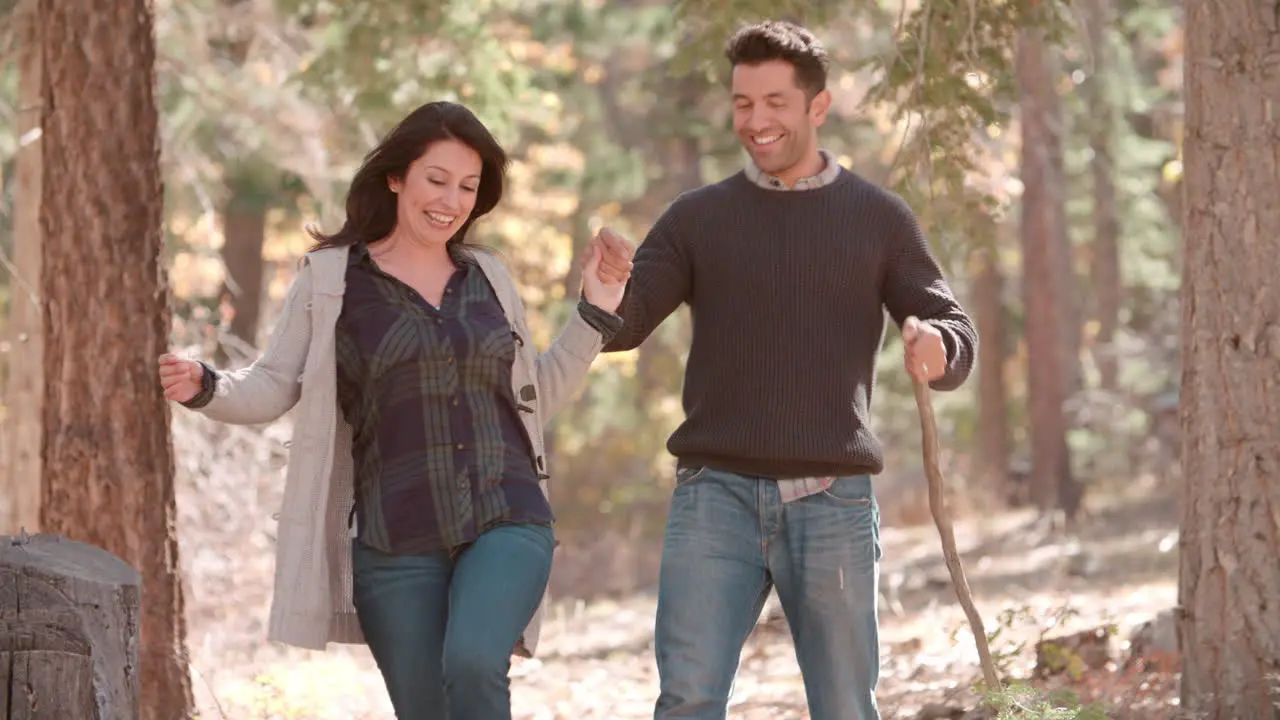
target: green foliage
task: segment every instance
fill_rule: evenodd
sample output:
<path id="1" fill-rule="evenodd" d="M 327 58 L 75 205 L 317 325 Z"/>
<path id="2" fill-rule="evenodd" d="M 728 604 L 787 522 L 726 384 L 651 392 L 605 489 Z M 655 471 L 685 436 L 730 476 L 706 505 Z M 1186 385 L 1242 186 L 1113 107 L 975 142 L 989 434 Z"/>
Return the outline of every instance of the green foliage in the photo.
<path id="1" fill-rule="evenodd" d="M 338 112 L 354 114 L 385 129 L 415 106 L 434 100 L 451 100 L 466 103 L 501 138 L 514 132 L 517 112 L 529 101 L 528 66 L 510 53 L 509 41 L 518 38 L 522 30 L 511 22 L 511 12 L 529 4 L 518 0 L 482 0 L 478 1 L 418 0 L 345 3 L 326 0 L 282 0 L 280 9 L 295 16 L 300 25 L 318 38 L 318 49 L 296 77 L 318 100 L 335 105 Z"/>
<path id="2" fill-rule="evenodd" d="M 925 0 L 907 14 L 896 30 L 894 47 L 878 55 L 866 58 L 861 64 L 879 77 L 863 102 L 868 105 L 887 103 L 894 108 L 893 117 L 904 135 L 892 185 L 914 208 L 930 207 L 929 220 L 954 231 L 957 219 L 992 209 L 995 201 L 988 195 L 970 190 L 970 178 L 984 174 L 980 150 L 992 138 L 992 130 L 1006 125 L 1009 109 L 1016 100 L 1016 87 L 1012 79 L 1013 55 L 1020 31 L 1029 30 L 1045 33 L 1050 42 L 1059 40 L 1066 26 L 1065 3 L 1060 0 L 1015 0 L 993 3 L 964 0 Z"/>
<path id="3" fill-rule="evenodd" d="M 1015 683 L 1001 691 L 989 692 L 984 698 L 984 704 L 996 713 L 997 720 L 1109 720 L 1103 706 L 1095 702 L 1081 707 L 1077 694 L 1068 690 L 1047 692 L 1026 684 Z"/>
<path id="4" fill-rule="evenodd" d="M 844 12 L 874 8 L 875 4 L 866 0 L 852 4 L 835 0 L 679 0 L 674 16 L 681 31 L 670 39 L 680 38 L 680 46 L 670 70 L 677 75 L 693 72 L 703 73 L 710 78 L 726 78 L 727 70 L 723 64 L 725 43 L 736 30 L 745 25 L 766 20 L 788 20 L 818 31 Z"/>
<path id="5" fill-rule="evenodd" d="M 1078 696 L 1070 690 L 1045 690 L 1024 682 L 1015 681 L 1000 690 L 981 688 L 984 706 L 996 714 L 997 720 L 1108 720 L 1102 705 L 1095 703 L 1081 706 Z M 1028 606 L 1016 607 L 1011 606 L 1003 608 L 995 619 L 995 626 L 987 632 L 988 641 L 999 677 L 1008 678 L 1012 673 L 1012 665 L 1027 649 L 1027 642 L 1013 638 L 1020 627 L 1040 628 L 1041 640 L 1048 627 L 1058 627 L 1079 613 L 1071 607 L 1060 607 L 1051 612 L 1048 617 Z M 1082 665 L 1078 656 L 1066 649 L 1053 646 L 1048 649 L 1047 663 L 1057 669 L 1078 675 Z M 957 641 L 958 629 L 952 635 L 952 643 Z"/>

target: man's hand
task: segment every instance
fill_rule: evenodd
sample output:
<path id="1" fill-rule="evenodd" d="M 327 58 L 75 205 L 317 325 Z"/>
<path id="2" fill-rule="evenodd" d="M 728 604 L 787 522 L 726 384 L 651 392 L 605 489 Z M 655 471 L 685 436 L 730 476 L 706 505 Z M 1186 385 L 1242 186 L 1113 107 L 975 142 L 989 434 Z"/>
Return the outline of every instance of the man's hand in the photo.
<path id="1" fill-rule="evenodd" d="M 924 382 L 931 382 L 940 378 L 945 374 L 947 366 L 946 348 L 940 331 L 929 324 L 922 322 L 915 317 L 910 317 L 903 323 L 904 357 L 906 370 L 912 378 Z"/>
<path id="2" fill-rule="evenodd" d="M 633 244 L 607 227 L 603 227 L 592 239 L 589 254 L 597 250 L 601 252 L 599 263 L 599 279 L 604 284 L 625 283 L 630 276 L 635 248 Z"/>

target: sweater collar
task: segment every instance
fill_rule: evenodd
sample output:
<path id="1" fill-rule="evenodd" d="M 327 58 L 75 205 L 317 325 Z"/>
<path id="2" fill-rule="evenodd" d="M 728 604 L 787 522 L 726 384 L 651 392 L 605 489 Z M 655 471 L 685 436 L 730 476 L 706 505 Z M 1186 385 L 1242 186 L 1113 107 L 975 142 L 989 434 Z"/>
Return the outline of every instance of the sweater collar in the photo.
<path id="1" fill-rule="evenodd" d="M 761 170 L 752 160 L 748 159 L 744 169 L 747 179 L 760 187 L 776 191 L 807 190 L 816 189 L 830 184 L 835 181 L 842 169 L 831 153 L 826 150 L 819 150 L 824 162 L 824 167 L 818 174 L 798 180 L 795 185 L 794 189 L 788 188 L 785 182 L 780 179 Z"/>

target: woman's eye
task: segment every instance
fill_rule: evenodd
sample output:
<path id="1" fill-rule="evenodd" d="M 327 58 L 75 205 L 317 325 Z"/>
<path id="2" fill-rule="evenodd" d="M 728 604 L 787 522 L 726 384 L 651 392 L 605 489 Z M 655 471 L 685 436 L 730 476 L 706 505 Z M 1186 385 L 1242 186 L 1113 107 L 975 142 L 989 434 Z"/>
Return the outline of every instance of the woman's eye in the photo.
<path id="1" fill-rule="evenodd" d="M 467 192 L 473 193 L 477 191 L 477 187 L 468 187 L 464 186 L 462 189 Z"/>

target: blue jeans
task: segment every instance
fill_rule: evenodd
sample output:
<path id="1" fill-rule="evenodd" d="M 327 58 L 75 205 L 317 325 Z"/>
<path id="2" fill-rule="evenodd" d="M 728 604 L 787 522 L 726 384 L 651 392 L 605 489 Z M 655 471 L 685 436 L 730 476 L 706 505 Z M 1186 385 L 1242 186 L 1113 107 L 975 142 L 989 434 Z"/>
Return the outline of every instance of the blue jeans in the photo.
<path id="1" fill-rule="evenodd" d="M 705 468 L 680 471 L 671 504 L 662 556 L 655 640 L 661 693 L 655 707 L 654 720 L 690 718 L 723 720 L 741 652 L 759 617 L 771 587 L 775 587 L 790 626 L 812 720 L 878 720 L 875 692 L 879 673 L 877 590 L 880 557 L 879 514 L 868 475 L 839 477 L 828 491 L 783 504 L 775 482 Z"/>
<path id="2" fill-rule="evenodd" d="M 382 674 L 398 720 L 499 720 L 511 718 L 509 681 L 510 655 L 540 602 L 549 579 L 554 543 L 552 528 L 539 525 L 503 525 L 487 531 L 454 560 L 445 552 L 420 555 L 389 555 L 353 540 L 354 603 L 365 638 Z"/>

